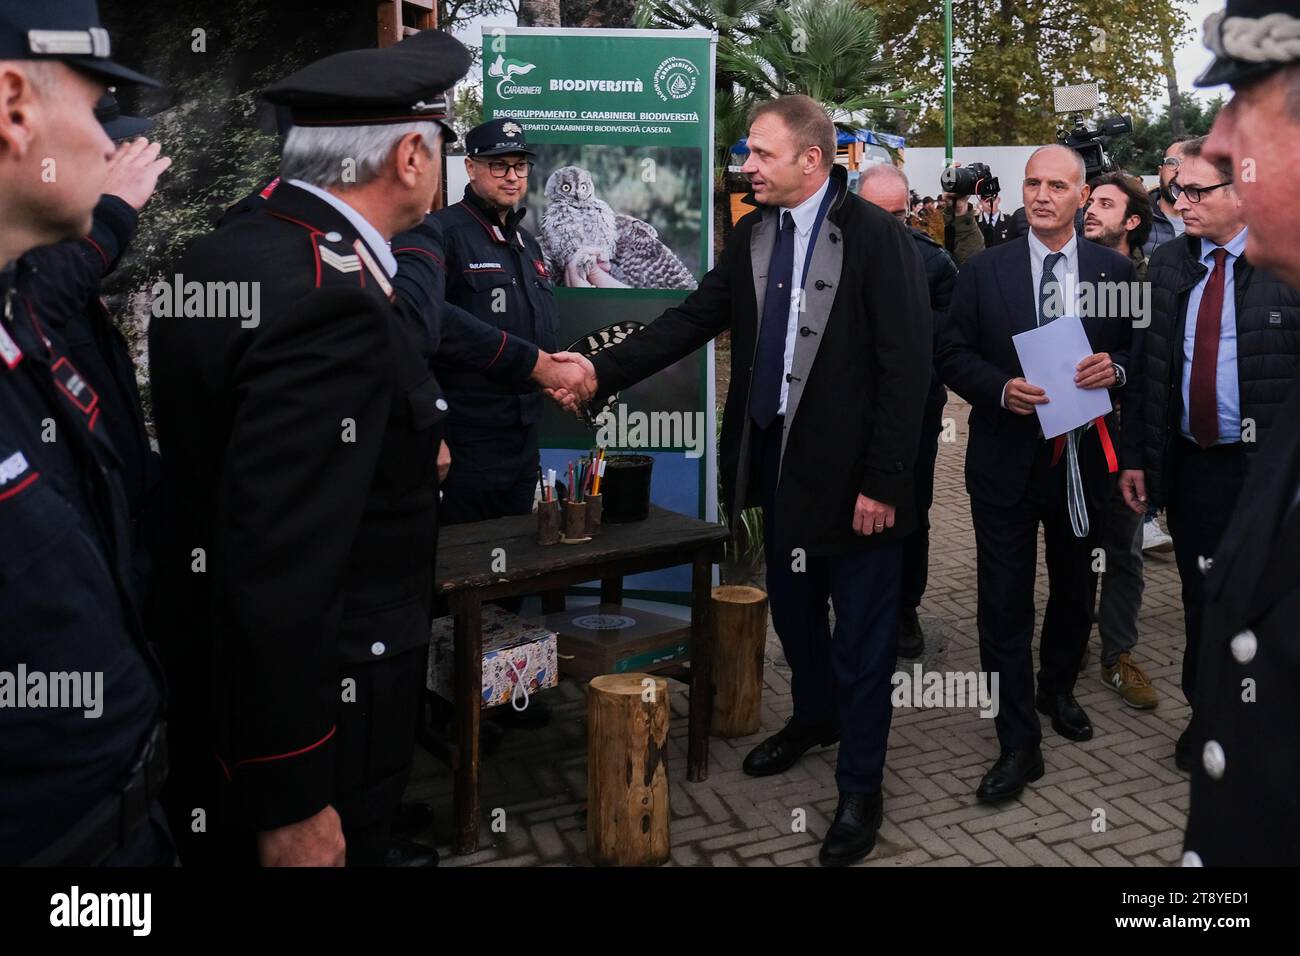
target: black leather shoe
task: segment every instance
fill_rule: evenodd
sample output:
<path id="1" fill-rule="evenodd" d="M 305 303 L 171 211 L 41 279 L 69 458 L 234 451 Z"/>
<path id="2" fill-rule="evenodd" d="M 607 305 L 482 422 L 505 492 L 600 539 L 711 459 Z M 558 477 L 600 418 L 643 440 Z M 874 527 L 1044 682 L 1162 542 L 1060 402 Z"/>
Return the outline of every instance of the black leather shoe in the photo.
<path id="1" fill-rule="evenodd" d="M 832 824 L 823 842 L 819 855 L 819 862 L 825 866 L 841 866 L 853 864 L 865 858 L 874 848 L 877 832 L 882 822 L 883 802 L 881 792 L 871 793 L 841 792 Z"/>
<path id="2" fill-rule="evenodd" d="M 781 773 L 792 767 L 805 752 L 817 745 L 828 746 L 839 741 L 839 734 L 823 726 L 803 728 L 790 721 L 784 728 L 755 747 L 746 757 L 743 763 L 743 772 L 751 776 L 767 776 Z"/>
<path id="3" fill-rule="evenodd" d="M 1041 713 L 1051 717 L 1051 725 L 1056 732 L 1073 741 L 1085 741 L 1093 737 L 1093 728 L 1087 715 L 1071 694 L 1049 694 L 1039 690 L 1036 697 L 1036 708 Z"/>
<path id="4" fill-rule="evenodd" d="M 1040 747 L 1029 749 L 1003 749 L 999 757 L 981 781 L 976 793 L 977 799 L 983 803 L 998 803 L 1015 798 L 1022 792 L 1026 783 L 1040 779 L 1044 773 L 1044 766 Z"/>
<path id="5" fill-rule="evenodd" d="M 900 611 L 900 627 L 897 651 L 897 656 L 901 658 L 920 658 L 924 651 L 924 633 L 920 624 L 917 609 L 913 608 Z"/>
<path id="6" fill-rule="evenodd" d="M 1174 759 L 1175 765 L 1179 770 L 1191 774 L 1194 770 L 1196 763 L 1196 747 L 1192 733 L 1191 724 L 1188 728 L 1184 731 L 1176 743 Z"/>
<path id="7" fill-rule="evenodd" d="M 422 833 L 432 825 L 434 818 L 434 813 L 432 807 L 426 803 L 413 802 L 401 804 L 393 819 L 392 830 L 393 838 L 401 840 L 408 840 Z"/>
<path id="8" fill-rule="evenodd" d="M 392 867 L 437 867 L 439 863 L 439 854 L 433 847 L 407 840 L 394 839 L 386 854 L 385 866 Z"/>

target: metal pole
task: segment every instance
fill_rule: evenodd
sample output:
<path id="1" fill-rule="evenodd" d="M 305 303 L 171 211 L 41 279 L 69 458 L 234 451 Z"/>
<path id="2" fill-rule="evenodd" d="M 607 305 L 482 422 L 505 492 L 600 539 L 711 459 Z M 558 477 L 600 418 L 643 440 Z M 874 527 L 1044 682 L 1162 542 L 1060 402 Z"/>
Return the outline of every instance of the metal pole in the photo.
<path id="1" fill-rule="evenodd" d="M 946 166 L 951 166 L 953 162 L 953 148 L 954 144 L 953 123 L 953 91 L 952 68 L 952 0 L 944 0 L 945 84 L 945 118 Z"/>

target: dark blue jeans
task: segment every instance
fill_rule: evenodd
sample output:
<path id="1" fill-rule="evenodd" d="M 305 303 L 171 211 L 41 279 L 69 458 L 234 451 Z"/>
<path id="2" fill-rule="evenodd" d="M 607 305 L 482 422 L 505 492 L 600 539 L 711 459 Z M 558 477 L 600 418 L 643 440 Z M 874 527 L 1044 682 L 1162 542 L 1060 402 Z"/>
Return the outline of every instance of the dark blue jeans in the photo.
<path id="1" fill-rule="evenodd" d="M 754 426 L 754 472 L 760 476 L 769 600 L 773 623 L 790 668 L 795 723 L 805 727 L 838 728 L 841 737 L 836 776 L 840 791 L 873 793 L 880 790 L 891 716 L 891 677 L 895 668 L 902 557 L 901 541 L 843 554 L 804 558 L 803 571 L 796 571 L 790 545 L 776 541 L 777 483 L 783 418 L 778 417 L 766 431 Z M 836 613 L 833 633 L 829 621 L 829 604 Z"/>

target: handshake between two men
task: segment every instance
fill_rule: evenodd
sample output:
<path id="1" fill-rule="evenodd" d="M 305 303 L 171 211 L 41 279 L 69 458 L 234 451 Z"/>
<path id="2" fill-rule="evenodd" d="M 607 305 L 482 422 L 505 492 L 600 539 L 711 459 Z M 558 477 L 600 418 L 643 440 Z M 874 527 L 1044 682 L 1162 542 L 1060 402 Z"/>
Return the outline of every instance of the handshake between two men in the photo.
<path id="1" fill-rule="evenodd" d="M 547 353 L 539 350 L 537 363 L 531 375 L 545 394 L 568 412 L 580 416 L 583 404 L 591 400 L 596 394 L 597 382 L 594 366 L 585 356 L 570 352 Z"/>

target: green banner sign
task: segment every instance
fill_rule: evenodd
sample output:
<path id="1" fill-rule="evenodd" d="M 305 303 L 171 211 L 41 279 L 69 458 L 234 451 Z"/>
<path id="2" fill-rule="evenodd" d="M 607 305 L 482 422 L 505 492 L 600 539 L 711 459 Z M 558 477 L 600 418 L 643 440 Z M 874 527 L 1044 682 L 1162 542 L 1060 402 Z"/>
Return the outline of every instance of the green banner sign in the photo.
<path id="1" fill-rule="evenodd" d="M 712 168 L 714 35 L 707 31 L 493 28 L 483 31 L 484 119 L 511 117 L 520 123 L 539 157 L 528 183 L 526 226 L 538 234 L 560 305 L 559 347 L 587 351 L 618 342 L 685 298 L 712 264 Z M 651 500 L 675 511 L 716 520 L 716 475 L 712 345 L 593 408 L 594 422 L 583 423 L 550 407 L 542 424 L 543 466 L 562 472 L 580 451 L 603 445 L 609 454 L 636 453 L 653 457 Z M 689 589 L 689 574 L 666 572 L 629 583 L 644 590 L 679 592 Z"/>

